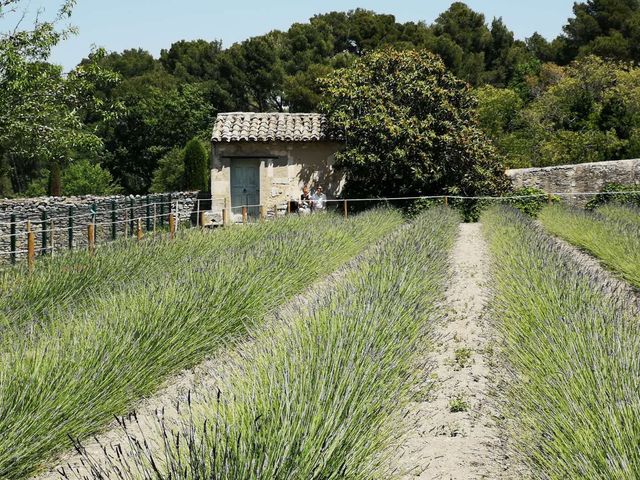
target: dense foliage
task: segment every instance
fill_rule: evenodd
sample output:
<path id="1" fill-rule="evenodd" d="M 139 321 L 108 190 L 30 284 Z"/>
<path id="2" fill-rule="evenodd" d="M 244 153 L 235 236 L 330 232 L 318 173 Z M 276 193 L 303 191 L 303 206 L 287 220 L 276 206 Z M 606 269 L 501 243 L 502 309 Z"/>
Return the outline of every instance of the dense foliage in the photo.
<path id="1" fill-rule="evenodd" d="M 426 51 L 384 49 L 368 54 L 357 60 L 349 67 L 338 70 L 323 81 L 325 100 L 321 108 L 326 113 L 330 130 L 334 137 L 343 137 L 347 146 L 336 154 L 336 166 L 346 173 L 345 193 L 350 197 L 384 197 L 447 194 L 471 196 L 479 194 L 494 195 L 502 193 L 508 186 L 499 157 L 478 127 L 474 109 L 474 99 L 467 84 L 453 76 L 438 57 Z"/>
<path id="2" fill-rule="evenodd" d="M 206 136 L 217 111 L 315 111 L 322 101 L 319 80 L 338 69 L 349 67 L 359 57 L 386 46 L 399 50 L 427 50 L 440 56 L 449 72 L 478 90 L 480 124 L 512 166 L 549 165 L 636 156 L 640 151 L 638 108 L 638 73 L 632 62 L 639 61 L 640 3 L 636 0 L 590 0 L 577 4 L 560 37 L 550 41 L 537 34 L 519 41 L 499 17 L 490 21 L 461 2 L 455 2 L 430 25 L 419 21 L 400 23 L 392 16 L 360 9 L 316 15 L 306 23 L 295 23 L 287 31 L 275 31 L 223 48 L 220 40 L 177 41 L 161 52 L 159 59 L 136 47 L 119 52 L 93 52 L 67 75 L 47 62 L 51 48 L 73 31 L 56 26 L 70 15 L 74 1 L 66 0 L 56 18 L 36 24 L 32 30 L 6 32 L 0 38 L 0 111 L 5 112 L 0 118 L 0 195 L 23 194 L 30 182 L 57 161 L 63 166 L 81 157 L 106 167 L 126 193 L 148 192 L 161 159 L 175 148 L 183 148 L 193 136 Z M 7 0 L 0 16 L 10 16 L 12 6 L 18 9 L 24 0 Z"/>

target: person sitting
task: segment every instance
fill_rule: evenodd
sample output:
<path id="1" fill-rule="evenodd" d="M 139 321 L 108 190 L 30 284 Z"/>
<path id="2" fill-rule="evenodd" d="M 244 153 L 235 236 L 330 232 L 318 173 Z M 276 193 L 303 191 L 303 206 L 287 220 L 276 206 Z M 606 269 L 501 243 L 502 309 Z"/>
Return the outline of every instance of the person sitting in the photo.
<path id="1" fill-rule="evenodd" d="M 311 198 L 312 202 L 313 210 L 324 211 L 326 207 L 326 203 L 327 199 L 325 194 L 324 194 L 322 186 L 318 186 L 315 191 Z"/>
<path id="2" fill-rule="evenodd" d="M 311 198 L 309 189 L 308 185 L 304 185 L 301 196 L 300 200 L 301 206 L 305 207 L 309 205 L 311 201 Z"/>

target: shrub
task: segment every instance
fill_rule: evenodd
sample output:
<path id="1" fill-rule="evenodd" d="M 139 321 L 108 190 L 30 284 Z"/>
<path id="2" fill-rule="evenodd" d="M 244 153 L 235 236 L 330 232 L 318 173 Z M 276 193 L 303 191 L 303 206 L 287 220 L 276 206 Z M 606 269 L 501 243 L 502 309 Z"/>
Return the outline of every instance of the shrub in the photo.
<path id="1" fill-rule="evenodd" d="M 184 156 L 184 150 L 180 148 L 175 147 L 163 156 L 159 161 L 158 168 L 154 171 L 150 191 L 156 193 L 179 191 L 183 189 L 184 183 L 184 173 L 185 169 Z"/>
<path id="2" fill-rule="evenodd" d="M 635 206 L 640 207 L 640 193 L 626 193 L 640 191 L 640 186 L 635 184 L 627 185 L 616 183 L 606 183 L 601 190 L 601 194 L 596 195 L 593 199 L 588 202 L 586 206 L 587 209 L 594 209 L 602 205 L 609 203 L 634 205 Z"/>
<path id="3" fill-rule="evenodd" d="M 122 188 L 115 183 L 111 173 L 99 164 L 84 159 L 72 162 L 65 168 L 62 174 L 62 193 L 67 196 L 74 195 L 111 195 L 121 193 Z"/>
<path id="4" fill-rule="evenodd" d="M 551 203 L 557 203 L 561 200 L 556 196 L 550 196 L 544 191 L 534 187 L 522 187 L 511 192 L 508 196 L 516 197 L 521 196 L 525 198 L 510 198 L 507 203 L 519 210 L 523 213 L 531 217 L 536 217 L 539 213 L 549 202 L 551 199 Z"/>

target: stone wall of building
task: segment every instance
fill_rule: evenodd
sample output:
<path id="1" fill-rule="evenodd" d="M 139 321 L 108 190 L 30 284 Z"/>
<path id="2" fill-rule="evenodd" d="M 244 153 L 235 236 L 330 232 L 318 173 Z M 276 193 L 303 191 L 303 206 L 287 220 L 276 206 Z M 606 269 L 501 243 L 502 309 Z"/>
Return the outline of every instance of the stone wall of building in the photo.
<path id="1" fill-rule="evenodd" d="M 506 174 L 511 180 L 514 188 L 527 187 L 535 187 L 543 190 L 548 193 L 571 194 L 561 197 L 567 202 L 577 206 L 584 206 L 592 197 L 580 193 L 599 192 L 606 183 L 616 183 L 628 185 L 635 184 L 640 185 L 640 158 L 631 160 L 624 160 L 535 168 L 507 170 Z"/>
<path id="2" fill-rule="evenodd" d="M 279 208 L 283 214 L 286 210 L 288 201 L 299 199 L 304 185 L 309 185 L 312 189 L 316 186 L 321 185 L 329 199 L 339 196 L 344 184 L 344 177 L 332 169 L 335 154 L 343 144 L 326 141 L 323 142 L 222 142 L 213 144 L 211 183 L 214 221 L 220 221 L 220 212 L 226 205 L 231 207 L 231 165 L 235 159 L 254 159 L 259 168 L 260 182 L 259 204 L 264 206 L 270 211 L 275 207 Z M 232 212 L 234 221 L 241 213 L 241 208 L 235 208 Z"/>
<path id="3" fill-rule="evenodd" d="M 194 218 L 193 212 L 197 202 L 197 192 L 178 192 L 169 194 L 156 194 L 145 196 L 114 196 L 48 197 L 13 199 L 0 199 L 0 264 L 9 261 L 11 248 L 11 230 L 12 214 L 15 218 L 15 228 L 16 250 L 20 252 L 27 249 L 27 221 L 30 221 L 32 230 L 35 234 L 36 254 L 60 250 L 72 248 L 85 248 L 88 241 L 87 228 L 95 217 L 97 245 L 112 240 L 114 227 L 117 238 L 136 233 L 139 219 L 144 231 L 154 228 L 154 218 L 146 218 L 155 216 L 155 227 L 167 226 L 169 212 L 177 210 L 180 222 L 186 222 Z M 25 253 L 19 253 L 17 257 L 23 257 Z"/>

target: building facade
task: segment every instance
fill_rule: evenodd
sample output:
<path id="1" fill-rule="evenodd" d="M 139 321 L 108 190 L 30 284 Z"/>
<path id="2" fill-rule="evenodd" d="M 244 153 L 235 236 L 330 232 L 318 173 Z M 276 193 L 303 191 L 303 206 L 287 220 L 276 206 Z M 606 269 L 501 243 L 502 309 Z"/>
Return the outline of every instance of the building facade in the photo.
<path id="1" fill-rule="evenodd" d="M 241 214 L 242 206 L 247 206 L 250 215 L 256 215 L 261 205 L 272 211 L 276 208 L 284 212 L 290 200 L 299 200 L 303 187 L 307 184 L 312 192 L 318 186 L 322 186 L 329 200 L 340 195 L 344 182 L 344 178 L 333 170 L 334 154 L 343 146 L 340 141 L 328 137 L 325 126 L 326 122 L 322 114 L 275 113 L 239 113 L 222 113 L 217 116 L 212 135 L 212 157 L 211 176 L 212 210 L 214 217 L 221 215 L 222 208 L 228 208 L 234 218 Z"/>

